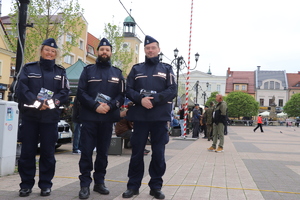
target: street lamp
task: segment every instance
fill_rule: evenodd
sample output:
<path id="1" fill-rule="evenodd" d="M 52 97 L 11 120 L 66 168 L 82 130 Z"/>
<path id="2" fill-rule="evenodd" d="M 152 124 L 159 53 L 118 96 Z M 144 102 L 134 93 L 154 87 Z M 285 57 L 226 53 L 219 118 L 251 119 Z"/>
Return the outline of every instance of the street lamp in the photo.
<path id="1" fill-rule="evenodd" d="M 163 57 L 163 53 L 161 51 L 159 54 L 159 61 L 162 62 Z"/>
<path id="2" fill-rule="evenodd" d="M 186 66 L 187 68 L 186 62 L 185 62 L 183 57 L 182 56 L 178 56 L 179 50 L 176 48 L 174 51 L 174 57 L 175 57 L 173 61 L 171 62 L 171 66 L 173 63 L 176 67 L 177 73 L 177 92 L 175 102 L 175 107 L 178 107 L 177 103 L 178 93 L 178 86 L 179 74 L 179 70 L 183 70 Z M 196 52 L 195 57 L 196 64 L 195 66 L 192 70 L 196 68 L 198 60 L 199 60 L 200 55 L 197 53 Z"/>
<path id="3" fill-rule="evenodd" d="M 206 86 L 206 90 L 204 91 L 203 91 L 202 95 L 204 98 L 204 107 L 206 102 L 206 97 L 207 93 L 206 95 L 207 88 L 208 89 L 209 84 L 207 81 Z M 202 89 L 202 88 L 201 87 L 201 89 Z"/>

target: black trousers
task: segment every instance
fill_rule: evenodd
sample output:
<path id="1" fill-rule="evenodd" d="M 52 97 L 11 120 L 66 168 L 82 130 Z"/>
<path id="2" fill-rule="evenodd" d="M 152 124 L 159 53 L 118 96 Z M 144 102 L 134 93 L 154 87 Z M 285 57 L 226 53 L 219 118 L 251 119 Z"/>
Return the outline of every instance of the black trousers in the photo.
<path id="1" fill-rule="evenodd" d="M 159 121 L 152 122 L 148 122 L 134 121 L 134 131 L 131 137 L 132 153 L 129 166 L 128 174 L 129 180 L 127 184 L 128 189 L 138 190 L 140 188 L 142 179 L 144 174 L 144 151 L 147 140 L 150 133 L 151 147 L 152 153 L 151 157 L 151 161 L 149 166 L 149 170 L 150 180 L 148 184 L 151 189 L 161 189 L 163 182 L 162 176 L 164 175 L 166 169 L 165 156 L 165 145 L 168 143 L 169 139 L 167 124 L 167 122 Z"/>
<path id="2" fill-rule="evenodd" d="M 106 172 L 106 168 L 108 164 L 107 155 L 110 144 L 112 133 L 113 122 L 102 122 L 86 121 L 82 122 L 80 142 L 81 144 L 81 156 L 79 162 L 79 167 L 81 175 L 79 176 L 80 182 L 80 187 L 89 187 L 92 181 L 91 174 L 92 169 L 93 171 L 93 162 L 92 157 L 94 148 L 96 147 L 96 153 L 97 151 L 96 159 L 94 165 L 94 171 L 93 176 L 95 184 L 100 184 L 104 183 L 105 176 Z"/>
<path id="3" fill-rule="evenodd" d="M 263 124 L 258 123 L 256 128 L 254 129 L 254 133 L 258 128 L 259 126 L 262 133 L 263 132 L 262 125 Z"/>
<path id="4" fill-rule="evenodd" d="M 36 154 L 39 141 L 40 143 L 40 147 L 39 170 L 39 180 L 38 185 L 40 189 L 47 188 L 51 188 L 53 183 L 52 182 L 53 176 L 54 178 L 56 160 L 54 155 L 55 153 L 55 145 L 57 141 L 58 137 L 58 132 L 57 123 L 42 123 L 31 121 L 26 120 L 22 120 L 22 124 L 20 128 L 20 132 L 19 139 L 22 143 L 20 159 L 18 161 L 18 168 L 19 174 L 21 178 L 20 188 L 24 189 L 33 187 L 35 183 L 36 165 Z"/>

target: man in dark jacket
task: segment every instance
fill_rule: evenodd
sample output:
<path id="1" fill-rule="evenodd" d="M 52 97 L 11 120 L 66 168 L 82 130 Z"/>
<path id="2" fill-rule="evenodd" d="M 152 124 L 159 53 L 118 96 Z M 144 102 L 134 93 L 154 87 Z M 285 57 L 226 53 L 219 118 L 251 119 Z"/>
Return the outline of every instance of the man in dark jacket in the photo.
<path id="1" fill-rule="evenodd" d="M 109 190 L 105 186 L 104 181 L 106 172 L 106 168 L 108 163 L 107 159 L 108 151 L 110 144 L 113 126 L 113 123 L 120 119 L 120 106 L 123 105 L 125 93 L 124 88 L 124 80 L 121 70 L 112 66 L 110 60 L 112 53 L 112 47 L 107 39 L 103 38 L 100 42 L 97 49 L 98 53 L 98 57 L 95 64 L 86 66 L 83 71 L 79 80 L 77 95 L 78 100 L 81 104 L 80 119 L 82 123 L 81 132 L 81 157 L 79 162 L 79 166 L 81 175 L 79 176 L 81 189 L 79 193 L 79 198 L 84 199 L 88 198 L 90 193 L 89 187 L 92 181 L 91 174 L 93 167 L 92 157 L 94 148 L 96 147 L 97 153 L 94 167 L 93 179 L 95 184 L 93 190 L 102 194 L 109 194 Z"/>
<path id="2" fill-rule="evenodd" d="M 127 116 L 129 120 L 134 122 L 134 130 L 131 137 L 132 153 L 128 173 L 129 180 L 127 184 L 127 189 L 123 194 L 123 198 L 130 198 L 134 195 L 139 194 L 139 190 L 144 172 L 144 163 L 143 159 L 145 146 L 149 135 L 150 134 L 152 153 L 152 158 L 149 168 L 150 180 L 148 184 L 150 188 L 150 195 L 151 195 L 158 199 L 162 199 L 166 196 L 162 193 L 161 189 L 163 181 L 162 178 L 166 170 L 166 166 L 164 154 L 165 150 L 165 146 L 168 142 L 168 134 L 167 121 L 171 121 L 172 100 L 176 96 L 177 90 L 177 86 L 172 68 L 169 64 L 159 62 L 158 52 L 160 52 L 159 43 L 153 38 L 149 36 L 146 36 L 144 46 L 144 50 L 146 55 L 146 59 L 145 63 L 140 63 L 133 66 L 128 76 L 126 90 L 127 97 L 135 104 L 127 111 Z"/>

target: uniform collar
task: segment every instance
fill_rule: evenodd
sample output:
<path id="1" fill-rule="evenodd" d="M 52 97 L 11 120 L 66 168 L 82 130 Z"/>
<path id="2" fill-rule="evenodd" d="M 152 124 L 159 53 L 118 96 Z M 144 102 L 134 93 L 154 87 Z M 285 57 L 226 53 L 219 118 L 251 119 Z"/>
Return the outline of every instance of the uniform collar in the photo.
<path id="1" fill-rule="evenodd" d="M 53 68 L 55 64 L 55 60 L 50 60 L 44 59 L 41 57 L 40 56 L 40 60 L 39 62 L 41 67 L 46 70 L 50 70 L 53 69 Z"/>
<path id="2" fill-rule="evenodd" d="M 145 61 L 146 63 L 151 65 L 155 65 L 159 63 L 159 56 L 156 57 L 148 58 L 146 56 Z"/>

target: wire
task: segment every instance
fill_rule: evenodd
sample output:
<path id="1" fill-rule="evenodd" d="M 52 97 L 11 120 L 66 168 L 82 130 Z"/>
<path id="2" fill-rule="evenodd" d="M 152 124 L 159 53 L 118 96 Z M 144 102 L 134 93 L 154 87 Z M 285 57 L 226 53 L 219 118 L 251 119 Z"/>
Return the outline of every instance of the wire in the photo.
<path id="1" fill-rule="evenodd" d="M 144 35 L 146 35 L 140 27 L 136 22 L 135 20 L 128 11 L 125 7 L 121 1 L 122 0 L 119 0 L 120 3 L 128 14 L 134 21 L 135 22 L 137 26 Z"/>

